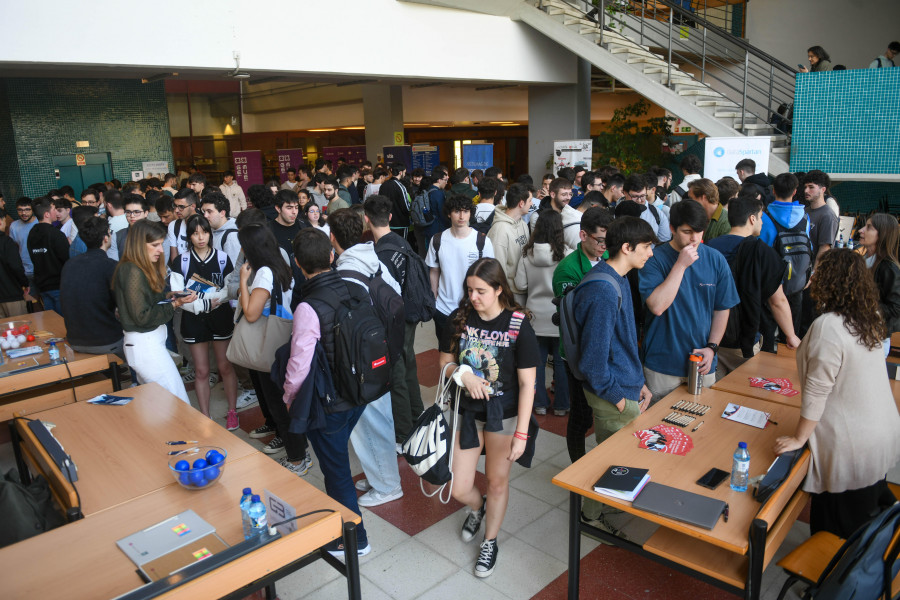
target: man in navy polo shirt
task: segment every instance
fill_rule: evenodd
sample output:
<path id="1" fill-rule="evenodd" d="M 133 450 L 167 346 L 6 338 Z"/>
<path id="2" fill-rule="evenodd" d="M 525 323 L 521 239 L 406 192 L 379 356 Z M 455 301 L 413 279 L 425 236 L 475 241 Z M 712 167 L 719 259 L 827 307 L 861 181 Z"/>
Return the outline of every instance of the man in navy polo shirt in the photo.
<path id="1" fill-rule="evenodd" d="M 647 306 L 644 329 L 646 333 L 641 351 L 646 383 L 652 394 L 653 402 L 658 401 L 685 382 L 688 374 L 688 355 L 701 354 L 700 370 L 705 388 L 715 383 L 716 355 L 728 321 L 729 309 L 740 302 L 730 269 L 723 255 L 700 242 L 709 221 L 705 209 L 695 201 L 686 199 L 670 207 L 671 242 L 659 246 L 640 272 L 640 293 Z"/>

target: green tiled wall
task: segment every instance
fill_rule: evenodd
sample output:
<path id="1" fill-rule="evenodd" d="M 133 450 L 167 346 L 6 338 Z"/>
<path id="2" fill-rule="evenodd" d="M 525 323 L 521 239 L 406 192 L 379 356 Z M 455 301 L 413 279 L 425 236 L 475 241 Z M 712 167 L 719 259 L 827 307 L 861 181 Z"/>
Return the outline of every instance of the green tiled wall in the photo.
<path id="1" fill-rule="evenodd" d="M 19 175 L 24 194 L 33 197 L 42 195 L 57 186 L 51 157 L 79 152 L 110 152 L 114 176 L 124 182 L 130 179 L 131 170 L 140 170 L 142 161 L 165 160 L 172 164 L 172 157 L 167 108 L 163 81 L 143 84 L 136 80 L 76 79 L 19 79 L 0 79 L 0 159 L 7 143 L 2 132 L 4 118 L 3 93 L 7 100 L 6 114 L 12 127 Z M 75 143 L 80 140 L 90 141 L 90 149 L 77 149 Z"/>
<path id="2" fill-rule="evenodd" d="M 11 210 L 11 214 L 15 215 L 14 203 L 16 199 L 22 195 L 22 186 L 18 168 L 14 134 L 10 117 L 5 87 L 0 84 L 0 188 L 8 205 Z"/>
<path id="3" fill-rule="evenodd" d="M 898 157 L 900 153 L 900 104 L 897 92 L 900 88 L 900 69 L 858 69 L 818 73 L 797 74 L 791 157 L 791 171 L 822 170 L 829 173 L 893 174 L 898 172 Z"/>

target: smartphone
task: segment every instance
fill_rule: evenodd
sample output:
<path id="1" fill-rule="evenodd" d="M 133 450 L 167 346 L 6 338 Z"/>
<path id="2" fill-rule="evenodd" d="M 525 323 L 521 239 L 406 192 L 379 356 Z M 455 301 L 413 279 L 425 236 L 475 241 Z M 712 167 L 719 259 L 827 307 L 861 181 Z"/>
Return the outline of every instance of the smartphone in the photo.
<path id="1" fill-rule="evenodd" d="M 803 69 L 805 68 L 803 64 L 798 63 L 798 68 L 802 70 Z"/>
<path id="2" fill-rule="evenodd" d="M 193 292 L 187 291 L 183 291 L 181 292 L 173 292 L 173 297 L 184 297 L 188 296 Z"/>
<path id="3" fill-rule="evenodd" d="M 729 473 L 717 468 L 712 468 L 695 483 L 701 486 L 710 489 L 714 489 L 720 485 L 729 475 Z"/>

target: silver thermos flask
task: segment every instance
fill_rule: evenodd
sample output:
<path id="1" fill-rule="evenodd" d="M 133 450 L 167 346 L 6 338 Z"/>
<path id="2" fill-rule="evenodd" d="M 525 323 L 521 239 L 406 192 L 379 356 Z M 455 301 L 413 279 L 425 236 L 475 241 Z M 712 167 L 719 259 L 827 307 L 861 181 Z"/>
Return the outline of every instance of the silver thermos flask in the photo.
<path id="1" fill-rule="evenodd" d="M 689 354 L 688 373 L 688 382 L 687 384 L 688 392 L 694 395 L 698 395 L 701 394 L 702 388 L 702 377 L 699 372 L 700 364 L 702 360 L 702 356 L 698 354 Z"/>

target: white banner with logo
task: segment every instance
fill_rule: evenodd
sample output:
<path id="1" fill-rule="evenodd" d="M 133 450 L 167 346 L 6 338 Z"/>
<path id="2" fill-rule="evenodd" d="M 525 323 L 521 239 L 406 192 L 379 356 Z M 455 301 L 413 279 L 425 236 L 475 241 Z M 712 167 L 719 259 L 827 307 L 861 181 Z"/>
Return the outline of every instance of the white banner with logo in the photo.
<path id="1" fill-rule="evenodd" d="M 740 137 L 711 137 L 705 138 L 705 157 L 703 163 L 703 177 L 715 182 L 726 176 L 737 179 L 735 167 L 738 162 L 746 158 L 754 160 L 756 164 L 756 173 L 767 173 L 771 142 L 768 136 L 750 137 L 742 136 Z"/>
<path id="2" fill-rule="evenodd" d="M 592 139 L 585 139 L 583 140 L 576 140 L 554 141 L 553 166 L 553 172 L 555 177 L 561 168 L 568 167 L 584 166 L 586 170 L 591 170 L 592 156 Z"/>

